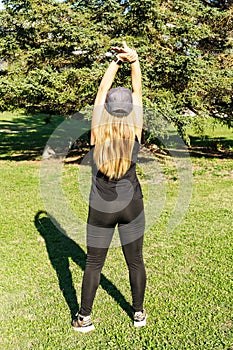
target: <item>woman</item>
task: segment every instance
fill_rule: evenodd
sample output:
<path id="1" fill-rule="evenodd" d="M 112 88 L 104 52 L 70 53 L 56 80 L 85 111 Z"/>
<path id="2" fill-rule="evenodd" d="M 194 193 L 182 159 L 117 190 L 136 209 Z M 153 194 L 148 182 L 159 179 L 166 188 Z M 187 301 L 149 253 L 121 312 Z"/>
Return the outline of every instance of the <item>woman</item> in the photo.
<path id="1" fill-rule="evenodd" d="M 142 129 L 142 103 L 141 72 L 137 52 L 129 48 L 124 41 L 122 48 L 116 47 L 112 48 L 117 52 L 117 56 L 110 64 L 103 77 L 96 97 L 93 114 L 91 130 L 91 150 L 93 158 L 92 177 L 92 185 L 90 195 L 88 220 L 87 225 L 87 256 L 82 285 L 81 307 L 72 323 L 73 329 L 85 333 L 95 329 L 90 316 L 94 299 L 100 280 L 101 271 L 111 242 L 115 227 L 118 227 L 123 253 L 128 267 L 132 296 L 134 326 L 138 327 L 146 325 L 146 312 L 143 308 L 143 304 L 146 282 L 146 274 L 142 255 L 143 237 L 145 225 L 145 220 L 141 187 L 136 175 L 136 161 Z M 120 65 L 124 62 L 129 62 L 131 67 L 132 92 L 128 89 L 121 87 L 110 89 Z"/>

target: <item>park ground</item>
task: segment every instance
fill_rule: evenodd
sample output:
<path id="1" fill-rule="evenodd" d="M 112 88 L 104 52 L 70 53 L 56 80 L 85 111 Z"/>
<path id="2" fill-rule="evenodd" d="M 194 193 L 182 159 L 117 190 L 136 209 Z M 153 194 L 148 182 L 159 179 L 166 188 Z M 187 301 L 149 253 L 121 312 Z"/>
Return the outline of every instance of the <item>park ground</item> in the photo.
<path id="1" fill-rule="evenodd" d="M 232 274 L 233 268 L 232 253 L 233 249 L 232 232 L 232 130 L 219 124 L 206 126 L 201 136 L 190 130 L 192 146 L 190 150 L 192 169 L 192 196 L 184 218 L 172 232 L 167 232 L 167 226 L 176 201 L 179 182 L 173 159 L 162 153 L 156 155 L 166 183 L 166 200 L 161 214 L 153 226 L 146 232 L 144 246 L 144 256 L 147 274 L 147 286 L 145 298 L 145 307 L 148 313 L 147 327 L 140 329 L 134 329 L 131 318 L 131 300 L 127 269 L 120 247 L 110 248 L 103 271 L 93 310 L 94 332 L 84 335 L 74 332 L 70 324 L 72 315 L 77 311 L 80 301 L 82 276 L 85 263 L 86 248 L 84 244 L 61 233 L 47 215 L 41 194 L 40 181 L 41 154 L 49 136 L 63 119 L 59 115 L 46 124 L 46 115 L 28 116 L 21 112 L 0 114 L 1 140 L 0 151 L 1 193 L 1 214 L 0 219 L 1 251 L 0 313 L 1 331 L 0 350 L 27 350 L 115 349 L 220 350 L 233 350 L 233 285 Z M 87 203 L 83 203 L 78 193 L 77 174 L 80 168 L 76 162 L 64 165 L 62 186 L 70 205 L 85 217 L 87 213 Z"/>

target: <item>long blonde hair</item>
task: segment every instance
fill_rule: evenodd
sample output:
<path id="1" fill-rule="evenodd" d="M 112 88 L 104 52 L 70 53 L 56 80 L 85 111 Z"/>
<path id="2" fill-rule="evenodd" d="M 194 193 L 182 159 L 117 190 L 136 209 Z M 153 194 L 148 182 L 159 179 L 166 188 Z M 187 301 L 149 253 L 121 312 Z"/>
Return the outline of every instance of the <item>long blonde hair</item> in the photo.
<path id="1" fill-rule="evenodd" d="M 93 130 L 94 138 L 94 143 L 95 145 L 93 157 L 96 164 L 97 168 L 111 179 L 118 179 L 122 177 L 130 167 L 136 132 L 135 115 L 133 110 L 128 116 L 122 117 L 115 117 L 110 114 L 104 109 L 101 119 L 100 125 Z"/>

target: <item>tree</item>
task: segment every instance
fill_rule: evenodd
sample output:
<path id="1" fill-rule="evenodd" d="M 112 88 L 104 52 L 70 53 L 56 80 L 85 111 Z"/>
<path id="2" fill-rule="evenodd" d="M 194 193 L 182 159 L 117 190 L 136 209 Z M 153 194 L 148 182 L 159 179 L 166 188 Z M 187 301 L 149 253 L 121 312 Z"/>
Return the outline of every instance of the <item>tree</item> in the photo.
<path id="1" fill-rule="evenodd" d="M 51 1 L 32 0 L 17 2 L 8 0 L 4 2 L 7 10 L 1 12 L 1 38 L 0 55 L 8 64 L 7 74 L 3 75 L 1 79 L 1 109 L 17 106 L 23 107 L 31 111 L 53 112 L 66 114 L 75 111 L 84 104 L 93 102 L 93 96 L 89 93 L 96 81 L 89 78 L 94 75 L 98 76 L 94 61 L 98 45 L 93 31 L 90 27 L 89 13 L 80 8 L 74 11 L 68 4 Z"/>
<path id="2" fill-rule="evenodd" d="M 145 58 L 143 63 L 145 92 L 147 99 L 154 103 L 158 113 L 163 113 L 177 124 L 182 130 L 193 118 L 193 122 L 199 124 L 202 119 L 208 116 L 216 117 L 231 125 L 232 121 L 232 85 L 233 81 L 232 68 L 233 63 L 232 30 L 232 11 L 219 9 L 215 7 L 204 4 L 198 0 L 190 1 L 177 0 L 173 1 L 150 1 L 139 2 L 131 0 L 131 10 L 127 15 L 127 21 L 128 35 L 136 36 L 142 54 Z M 190 114 L 195 115 L 192 119 Z"/>
<path id="3" fill-rule="evenodd" d="M 231 126 L 232 120 L 233 49 L 232 26 L 232 4 L 230 0 L 169 0 L 119 1 L 113 0 L 105 1 L 85 0 L 81 1 L 69 0 L 63 3 L 50 0 L 22 0 L 18 2 L 11 0 L 4 0 L 6 9 L 0 12 L 1 26 L 0 57 L 8 62 L 8 70 L 1 77 L 0 105 L 2 109 L 17 105 L 32 110 L 69 114 L 93 103 L 97 88 L 105 67 L 112 58 L 106 55 L 112 45 L 120 45 L 123 38 L 139 51 L 143 75 L 143 92 L 144 104 L 175 123 L 180 131 L 185 132 L 185 127 L 193 123 L 201 126 L 203 118 L 214 116 Z M 115 84 L 130 84 L 130 67 L 124 66 L 117 77 Z"/>

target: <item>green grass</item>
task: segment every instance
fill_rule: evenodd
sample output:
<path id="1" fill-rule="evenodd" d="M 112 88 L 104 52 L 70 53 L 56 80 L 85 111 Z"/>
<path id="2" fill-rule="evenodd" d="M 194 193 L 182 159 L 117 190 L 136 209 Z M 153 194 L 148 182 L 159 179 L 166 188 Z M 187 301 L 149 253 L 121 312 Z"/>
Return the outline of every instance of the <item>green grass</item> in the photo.
<path id="1" fill-rule="evenodd" d="M 5 160 L 14 160 L 18 161 L 23 160 L 36 160 L 41 156 L 43 149 L 50 135 L 59 124 L 64 120 L 64 117 L 55 115 L 50 117 L 51 121 L 50 123 L 45 123 L 49 115 L 43 114 L 31 115 L 27 115 L 22 111 L 12 113 L 8 112 L 1 113 L 0 120 L 0 159 Z"/>
<path id="2" fill-rule="evenodd" d="M 46 125 L 42 119 L 35 119 L 33 138 L 26 139 L 29 127 L 32 128 L 33 116 L 29 116 L 29 125 L 25 115 L 2 114 L 0 129 L 9 130 L 4 132 L 4 146 L 1 150 L 0 170 L 1 178 L 0 254 L 1 258 L 0 271 L 1 275 L 0 288 L 0 318 L 1 328 L 0 349 L 64 350 L 79 349 L 129 349 L 208 350 L 233 349 L 233 316 L 232 251 L 233 247 L 232 234 L 232 159 L 215 157 L 192 157 L 193 177 L 193 194 L 186 216 L 177 228 L 171 233 L 167 233 L 167 224 L 176 200 L 178 184 L 175 167 L 172 161 L 167 158 L 160 162 L 166 178 L 166 201 L 160 217 L 153 227 L 145 236 L 144 253 L 147 275 L 147 286 L 145 298 L 145 306 L 148 312 L 148 326 L 142 329 L 134 329 L 129 314 L 131 310 L 131 299 L 127 268 L 120 247 L 110 249 L 102 274 L 101 284 L 98 290 L 93 309 L 93 321 L 97 330 L 89 334 L 84 335 L 74 332 L 70 325 L 71 316 L 77 309 L 80 302 L 82 277 L 85 264 L 85 246 L 60 233 L 44 212 L 44 206 L 40 191 L 39 173 L 40 167 L 38 160 L 51 129 L 60 122 L 60 117 L 54 117 L 53 125 Z M 68 164 L 63 169 L 63 189 L 71 206 L 86 218 L 87 206 L 80 201 L 77 180 L 79 166 Z M 20 136 L 10 131 L 17 130 L 21 128 Z M 9 148 L 7 141 L 9 135 Z"/>
<path id="3" fill-rule="evenodd" d="M 190 138 L 191 144 L 193 148 L 192 151 L 193 155 L 199 151 L 199 154 L 203 150 L 208 154 L 209 152 L 209 156 L 214 155 L 219 155 L 226 156 L 230 152 L 232 157 L 233 147 L 233 130 L 226 125 L 215 120 L 217 119 L 208 118 L 204 123 L 203 130 L 198 132 L 192 129 L 188 131 Z M 221 153 L 224 152 L 225 154 Z"/>

